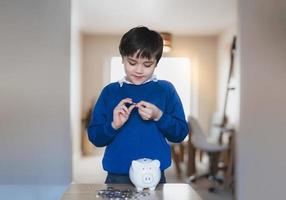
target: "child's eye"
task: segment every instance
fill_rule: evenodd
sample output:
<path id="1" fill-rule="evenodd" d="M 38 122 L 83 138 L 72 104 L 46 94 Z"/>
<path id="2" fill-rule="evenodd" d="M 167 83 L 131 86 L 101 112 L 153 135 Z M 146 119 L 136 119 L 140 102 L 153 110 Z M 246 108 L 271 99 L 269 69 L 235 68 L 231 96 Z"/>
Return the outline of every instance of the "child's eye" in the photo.
<path id="1" fill-rule="evenodd" d="M 133 66 L 137 64 L 136 63 L 130 62 L 128 63 Z"/>
<path id="2" fill-rule="evenodd" d="M 152 64 L 144 64 L 145 67 L 148 68 L 152 66 Z"/>

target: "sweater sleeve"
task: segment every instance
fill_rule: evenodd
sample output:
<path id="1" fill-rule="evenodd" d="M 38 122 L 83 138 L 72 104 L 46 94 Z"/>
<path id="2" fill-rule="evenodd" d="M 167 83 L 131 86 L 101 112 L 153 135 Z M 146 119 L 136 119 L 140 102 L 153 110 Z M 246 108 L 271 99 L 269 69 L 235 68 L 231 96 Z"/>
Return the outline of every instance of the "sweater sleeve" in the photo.
<path id="1" fill-rule="evenodd" d="M 112 115 L 111 111 L 108 111 L 108 106 L 106 105 L 108 93 L 107 88 L 104 88 L 95 105 L 91 119 L 89 123 L 88 130 L 88 135 L 89 139 L 94 145 L 98 147 L 102 147 L 107 145 L 112 142 L 114 138 L 118 131 L 112 128 L 111 123 L 112 118 L 108 116 Z"/>
<path id="2" fill-rule="evenodd" d="M 167 105 L 165 110 L 163 113 L 162 117 L 157 121 L 157 125 L 158 127 L 167 139 L 171 142 L 179 143 L 180 142 L 184 140 L 184 139 L 187 135 L 189 131 L 189 128 L 187 122 L 186 122 L 182 104 L 180 99 L 174 87 L 170 82 L 169 85 L 167 101 Z"/>

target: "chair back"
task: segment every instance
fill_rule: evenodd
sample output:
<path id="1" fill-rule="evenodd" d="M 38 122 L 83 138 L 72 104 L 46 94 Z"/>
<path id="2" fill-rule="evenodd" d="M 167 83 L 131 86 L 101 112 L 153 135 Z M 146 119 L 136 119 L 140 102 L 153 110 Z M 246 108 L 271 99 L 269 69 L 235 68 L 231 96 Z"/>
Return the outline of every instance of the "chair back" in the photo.
<path id="1" fill-rule="evenodd" d="M 223 115 L 217 112 L 214 112 L 212 115 L 211 123 L 210 125 L 210 129 L 209 136 L 208 134 L 209 139 L 217 143 L 219 142 L 219 139 L 221 132 L 220 124 L 221 126 L 223 122 Z"/>
<path id="2" fill-rule="evenodd" d="M 191 137 L 191 141 L 194 147 L 200 149 L 205 146 L 207 145 L 207 140 L 206 136 L 203 131 L 197 119 L 191 116 L 190 115 L 189 123 L 190 121 Z"/>

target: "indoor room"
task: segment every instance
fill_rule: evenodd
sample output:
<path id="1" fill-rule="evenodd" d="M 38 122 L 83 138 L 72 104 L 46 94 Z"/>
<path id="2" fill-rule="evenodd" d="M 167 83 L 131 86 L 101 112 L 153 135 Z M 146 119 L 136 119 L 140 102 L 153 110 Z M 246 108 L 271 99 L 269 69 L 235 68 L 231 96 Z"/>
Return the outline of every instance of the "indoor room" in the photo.
<path id="1" fill-rule="evenodd" d="M 0 162 L 0 199 L 55 200 L 131 198 L 144 199 L 249 200 L 284 199 L 284 173 L 286 161 L 279 155 L 285 151 L 285 92 L 286 76 L 285 60 L 286 44 L 285 13 L 286 3 L 282 0 L 271 2 L 264 0 L 199 1 L 191 0 L 148 0 L 144 1 L 76 0 L 49 1 L 39 0 L 0 1 Z M 116 165 L 109 165 L 109 173 L 103 169 L 107 149 L 119 140 L 112 140 L 108 143 L 98 143 L 93 134 L 88 135 L 87 128 L 93 131 L 98 119 L 105 121 L 111 133 L 120 132 L 114 138 L 122 138 L 123 128 L 130 123 L 141 121 L 134 134 L 144 133 L 147 129 L 163 134 L 152 135 L 147 131 L 146 136 L 130 138 L 137 144 L 113 149 L 115 153 L 124 149 L 128 155 L 145 152 L 151 157 L 134 156 L 134 160 L 117 164 L 118 169 L 125 169 L 123 174 L 113 174 L 111 169 Z M 155 31 L 158 42 L 156 56 L 163 54 L 157 64 L 158 56 L 134 57 L 120 53 L 119 47 L 122 37 L 129 29 L 143 25 Z M 135 95 L 152 94 L 156 99 L 153 103 L 140 99 L 114 104 L 120 97 L 109 93 L 110 101 L 102 101 L 100 93 L 106 86 L 112 84 L 119 88 L 160 84 L 166 83 L 160 93 L 147 90 L 143 93 L 133 89 Z M 132 115 L 129 122 L 112 123 L 113 112 L 106 118 L 96 118 L 95 105 L 101 101 L 101 109 L 110 110 L 110 105 L 116 107 L 115 118 Z M 141 76 L 127 76 L 132 65 L 141 66 L 142 59 L 150 64 L 147 79 L 141 80 Z M 109 184 L 106 177 L 120 177 L 124 175 L 132 184 Z M 157 169 L 152 176 L 144 174 L 141 179 L 133 178 L 152 169 Z M 135 173 L 135 167 L 152 164 L 152 168 L 142 167 Z M 155 154 L 162 155 L 167 152 L 167 159 L 156 158 Z M 107 162 L 120 161 L 125 153 Z M 169 102 L 173 102 L 172 106 L 162 106 Z M 127 165 L 130 169 L 130 175 L 126 173 Z M 180 137 L 172 137 L 177 132 Z M 140 63 L 131 64 L 139 59 Z M 145 139 L 154 137 L 158 140 Z M 143 187 L 140 181 L 145 181 Z"/>
<path id="2" fill-rule="evenodd" d="M 74 26 L 75 45 L 74 58 L 74 86 L 71 92 L 75 94 L 74 104 L 73 108 L 75 113 L 73 126 L 78 129 L 73 136 L 73 181 L 77 183 L 103 183 L 106 177 L 106 171 L 104 171 L 101 163 L 105 149 L 96 147 L 88 140 L 87 129 L 93 108 L 103 87 L 108 84 L 120 80 L 124 75 L 122 60 L 118 48 L 122 34 L 129 29 L 140 25 L 149 26 L 159 32 L 165 40 L 163 54 L 154 73 L 158 78 L 172 81 L 182 101 L 187 123 L 191 116 L 197 119 L 203 131 L 202 133 L 208 140 L 212 139 L 218 144 L 220 134 L 224 135 L 224 145 L 229 146 L 229 132 L 221 134 L 218 126 L 223 124 L 222 117 L 228 115 L 228 123 L 223 125 L 237 127 L 239 105 L 238 92 L 238 68 L 234 58 L 235 49 L 232 49 L 233 40 L 237 33 L 237 12 L 236 1 L 230 1 L 220 2 L 221 7 L 214 2 L 177 2 L 175 7 L 172 1 L 157 1 L 155 6 L 151 1 L 143 7 L 132 1 L 125 1 L 124 3 L 79 1 L 75 7 Z M 188 136 L 182 144 L 171 144 L 172 150 L 172 165 L 166 172 L 166 180 L 171 183 L 182 183 L 193 184 L 205 199 L 232 199 L 234 184 L 232 180 L 227 184 L 219 184 L 208 181 L 208 177 L 200 178 L 195 183 L 190 182 L 195 175 L 195 169 L 190 169 L 190 162 L 194 163 L 198 175 L 206 175 L 209 171 L 209 158 L 207 152 L 194 149 L 191 155 L 188 149 L 193 147 Z M 213 184 L 217 185 L 215 193 L 210 193 L 209 189 Z M 122 10 L 128 6 L 133 8 L 123 14 Z M 222 180 L 226 170 L 220 170 Z M 154 14 L 146 15 L 145 9 Z M 156 5 L 164 5 L 161 9 L 157 9 Z M 200 18 L 202 12 L 209 13 Z M 227 165 L 226 160 L 219 163 Z M 229 156 L 225 148 L 225 157 Z M 81 84 L 79 88 L 75 83 Z M 177 161 L 176 156 L 181 158 Z M 234 88 L 228 91 L 227 88 Z"/>

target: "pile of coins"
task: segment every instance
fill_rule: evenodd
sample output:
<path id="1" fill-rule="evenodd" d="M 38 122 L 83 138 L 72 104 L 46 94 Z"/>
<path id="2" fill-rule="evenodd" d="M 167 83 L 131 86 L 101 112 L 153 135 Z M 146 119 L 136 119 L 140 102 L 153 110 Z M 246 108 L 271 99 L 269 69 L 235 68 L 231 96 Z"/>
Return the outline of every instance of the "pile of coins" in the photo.
<path id="1" fill-rule="evenodd" d="M 113 200 L 125 200 L 140 199 L 144 199 L 151 194 L 148 192 L 143 191 L 141 192 L 134 191 L 130 189 L 121 190 L 117 189 L 115 189 L 112 187 L 107 187 L 107 189 L 99 190 L 98 194 L 97 192 L 97 197 L 100 197 L 104 199 Z"/>

